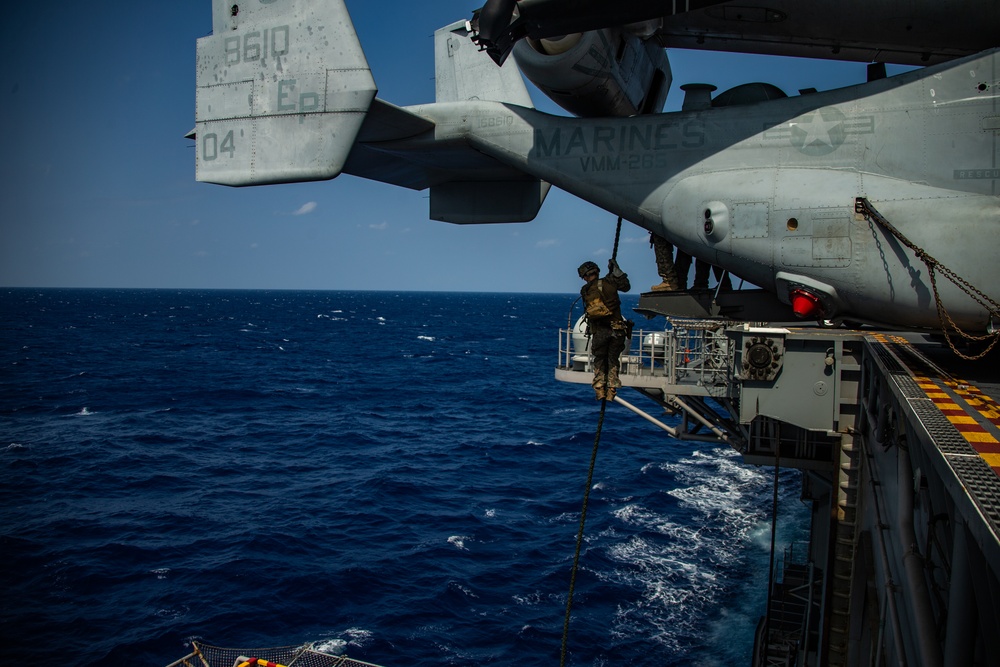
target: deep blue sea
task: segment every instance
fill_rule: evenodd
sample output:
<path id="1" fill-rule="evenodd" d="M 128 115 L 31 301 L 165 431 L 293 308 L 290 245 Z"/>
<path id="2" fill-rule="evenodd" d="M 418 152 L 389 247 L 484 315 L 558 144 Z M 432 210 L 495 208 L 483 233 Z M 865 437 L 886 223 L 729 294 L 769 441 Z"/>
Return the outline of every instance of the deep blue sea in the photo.
<path id="1" fill-rule="evenodd" d="M 164 665 L 187 654 L 191 638 L 222 646 L 263 647 L 316 642 L 328 650 L 389 667 L 557 665 L 580 510 L 600 408 L 588 386 L 556 382 L 558 328 L 565 327 L 574 295 L 348 292 L 2 289 L 0 293 L 0 548 L 0 631 L 5 659 L 32 665 Z M 568 644 L 570 665 L 749 665 L 753 629 L 764 610 L 770 534 L 772 469 L 747 466 L 728 447 L 676 441 L 619 406 L 609 405 L 601 437 Z M 796 473 L 783 474 L 779 542 L 801 537 L 805 529 Z"/>

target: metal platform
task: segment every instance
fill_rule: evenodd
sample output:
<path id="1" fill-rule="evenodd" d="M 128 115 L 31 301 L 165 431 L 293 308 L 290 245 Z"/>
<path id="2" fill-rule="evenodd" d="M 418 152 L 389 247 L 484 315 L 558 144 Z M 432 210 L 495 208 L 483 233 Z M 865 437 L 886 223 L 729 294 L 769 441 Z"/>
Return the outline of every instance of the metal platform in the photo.
<path id="1" fill-rule="evenodd" d="M 678 291 L 654 291 L 642 293 L 635 309 L 637 313 L 651 319 L 656 316 L 703 319 L 714 318 L 745 321 L 776 322 L 792 318 L 791 306 L 781 302 L 770 292 L 760 289 L 746 289 L 731 291 L 719 291 L 708 289 L 690 289 Z"/>

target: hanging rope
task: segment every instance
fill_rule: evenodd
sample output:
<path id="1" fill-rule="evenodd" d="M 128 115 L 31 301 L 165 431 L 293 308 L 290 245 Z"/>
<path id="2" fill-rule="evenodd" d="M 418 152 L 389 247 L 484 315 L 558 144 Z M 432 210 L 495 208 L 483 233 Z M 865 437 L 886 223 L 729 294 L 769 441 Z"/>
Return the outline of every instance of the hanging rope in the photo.
<path id="1" fill-rule="evenodd" d="M 564 667 L 567 653 L 568 634 L 571 615 L 572 604 L 581 551 L 593 477 L 607 403 L 606 393 L 602 398 L 599 418 L 589 466 L 574 555 L 564 623 L 560 659 L 560 666 Z M 614 261 L 617 255 L 622 225 L 622 217 L 618 216 L 612 258 Z"/>
<path id="2" fill-rule="evenodd" d="M 606 408 L 607 402 L 606 397 L 602 399 L 599 419 L 589 467 L 579 525 L 573 562 L 564 623 L 560 660 L 560 666 L 564 666 L 566 660 L 568 636 L 574 590 L 581 551 L 590 493 Z"/>
<path id="3" fill-rule="evenodd" d="M 618 216 L 617 223 L 615 238 L 612 256 L 612 260 L 616 260 L 618 250 L 619 246 L 619 242 L 622 225 L 623 220 L 621 216 Z"/>
<path id="4" fill-rule="evenodd" d="M 864 216 L 869 223 L 876 222 L 908 248 L 927 266 L 929 276 L 943 333 L 952 351 L 961 358 L 967 360 L 977 360 L 989 353 L 1000 340 L 1000 331 L 979 335 L 975 335 L 962 330 L 952 319 L 945 308 L 939 294 L 937 283 L 937 272 L 939 272 L 990 313 L 991 318 L 1000 319 L 1000 304 L 960 277 L 922 249 L 917 246 L 908 239 L 874 208 L 872 204 L 864 197 L 857 197 L 855 201 L 855 212 Z M 979 342 L 992 339 L 988 346 L 978 355 L 971 356 L 958 351 L 952 339 L 949 330 L 953 330 L 959 336 L 967 340 Z"/>

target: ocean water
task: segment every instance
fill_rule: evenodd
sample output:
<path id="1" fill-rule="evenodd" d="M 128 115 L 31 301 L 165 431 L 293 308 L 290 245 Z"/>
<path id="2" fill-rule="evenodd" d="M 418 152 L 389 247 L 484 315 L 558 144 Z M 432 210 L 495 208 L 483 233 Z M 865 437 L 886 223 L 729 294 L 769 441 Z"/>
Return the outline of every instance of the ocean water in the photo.
<path id="1" fill-rule="evenodd" d="M 600 406 L 587 386 L 554 381 L 559 327 L 565 326 L 574 295 L 431 293 L 0 289 L 0 548 L 0 630 L 7 659 L 38 665 L 164 665 L 186 654 L 191 638 L 222 646 L 261 647 L 317 642 L 325 649 L 389 667 L 558 664 L 576 531 Z M 568 665 L 748 665 L 754 628 L 765 607 L 773 470 L 750 467 L 725 446 L 675 441 L 617 405 L 610 405 L 604 422 L 570 624 Z M 779 543 L 804 536 L 796 473 L 782 472 Z"/>

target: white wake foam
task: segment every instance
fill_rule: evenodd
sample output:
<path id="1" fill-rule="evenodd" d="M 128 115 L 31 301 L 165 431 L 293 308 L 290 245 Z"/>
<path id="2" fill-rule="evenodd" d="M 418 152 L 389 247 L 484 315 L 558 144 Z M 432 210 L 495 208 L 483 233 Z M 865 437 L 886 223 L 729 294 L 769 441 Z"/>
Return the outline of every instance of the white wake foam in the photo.
<path id="1" fill-rule="evenodd" d="M 743 560 L 746 551 L 761 548 L 754 537 L 766 516 L 758 508 L 758 497 L 769 484 L 765 473 L 740 464 L 737 453 L 721 448 L 711 450 L 695 452 L 675 463 L 648 464 L 643 469 L 644 474 L 669 473 L 677 483 L 665 493 L 677 500 L 677 517 L 672 517 L 670 511 L 651 510 L 640 501 L 632 500 L 613 511 L 620 536 L 607 547 L 608 556 L 619 565 L 601 575 L 604 579 L 640 593 L 635 602 L 619 605 L 613 625 L 613 634 L 621 638 L 645 637 L 676 651 L 703 635 L 701 628 L 711 620 L 705 615 L 717 605 L 728 584 L 727 577 Z"/>

